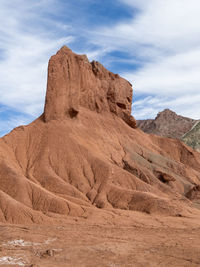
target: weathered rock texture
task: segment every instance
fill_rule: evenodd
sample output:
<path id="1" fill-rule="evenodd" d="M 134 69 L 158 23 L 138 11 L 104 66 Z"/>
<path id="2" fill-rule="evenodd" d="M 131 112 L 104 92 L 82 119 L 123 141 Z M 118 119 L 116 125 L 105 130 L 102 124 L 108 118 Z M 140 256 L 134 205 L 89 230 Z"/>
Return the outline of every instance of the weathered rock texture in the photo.
<path id="1" fill-rule="evenodd" d="M 167 137 L 176 138 L 180 139 L 186 132 L 188 132 L 197 121 L 196 120 L 185 117 L 178 115 L 174 112 L 168 109 L 166 109 L 163 111 L 158 113 L 155 119 L 139 120 L 137 122 L 137 126 L 145 132 L 151 134 L 155 134 L 161 136 Z"/>
<path id="2" fill-rule="evenodd" d="M 111 112 L 122 118 L 129 126 L 135 128 L 136 124 L 135 119 L 131 116 L 132 94 L 132 88 L 130 83 L 118 75 L 108 71 L 98 62 L 94 61 L 90 63 L 88 60 L 86 55 L 78 55 L 74 53 L 68 48 L 65 46 L 60 49 L 57 54 L 51 57 L 48 69 L 48 81 L 44 117 L 46 122 L 52 120 L 65 119 L 67 116 L 72 117 L 77 117 L 81 106 L 97 113 Z"/>
<path id="3" fill-rule="evenodd" d="M 195 213 L 194 204 L 198 206 L 199 198 L 188 198 L 192 189 L 200 185 L 200 154 L 194 151 L 179 140 L 165 138 L 153 135 L 147 135 L 139 129 L 135 129 L 135 122 L 131 115 L 132 88 L 127 81 L 108 71 L 98 62 L 89 63 L 86 56 L 80 56 L 73 53 L 68 48 L 64 47 L 51 59 L 49 65 L 48 82 L 45 109 L 42 116 L 29 125 L 16 128 L 11 133 L 0 139 L 0 222 L 20 223 L 45 222 L 49 220 L 60 220 L 67 216 L 105 218 L 107 213 L 119 209 L 144 212 L 150 214 L 159 214 L 179 216 Z"/>

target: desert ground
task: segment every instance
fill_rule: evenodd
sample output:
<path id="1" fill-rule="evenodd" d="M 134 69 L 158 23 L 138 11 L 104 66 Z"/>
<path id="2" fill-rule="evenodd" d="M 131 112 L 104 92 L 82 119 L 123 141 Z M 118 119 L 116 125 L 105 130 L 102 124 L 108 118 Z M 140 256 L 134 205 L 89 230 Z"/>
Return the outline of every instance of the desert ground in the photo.
<path id="1" fill-rule="evenodd" d="M 114 210 L 102 215 L 101 223 L 94 218 L 89 220 L 86 216 L 82 218 L 68 218 L 60 223 L 55 224 L 39 225 L 35 224 L 29 225 L 16 225 L 0 224 L 0 266 L 18 266 L 57 267 L 55 266 L 72 267 L 80 266 L 87 267 L 100 266 L 113 267 L 124 266 L 131 267 L 162 266 L 160 267 L 173 266 L 181 267 L 200 266 L 200 216 L 177 217 L 154 216 L 147 214 L 142 214 L 139 212 Z"/>

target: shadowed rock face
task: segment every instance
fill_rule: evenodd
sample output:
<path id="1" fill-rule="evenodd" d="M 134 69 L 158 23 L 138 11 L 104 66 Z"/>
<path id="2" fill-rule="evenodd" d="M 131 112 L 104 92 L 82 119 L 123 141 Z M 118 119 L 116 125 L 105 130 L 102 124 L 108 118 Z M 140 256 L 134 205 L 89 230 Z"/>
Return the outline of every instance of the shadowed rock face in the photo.
<path id="1" fill-rule="evenodd" d="M 137 122 L 137 126 L 144 131 L 144 132 L 158 135 L 166 137 L 176 138 L 180 139 L 184 134 L 190 130 L 192 126 L 196 123 L 196 120 L 195 120 L 178 115 L 174 112 L 168 109 L 166 109 L 163 111 L 158 113 L 155 119 L 142 120 L 138 120 Z"/>
<path id="2" fill-rule="evenodd" d="M 129 210 L 129 215 L 133 211 L 138 211 L 150 214 L 160 214 L 176 216 L 194 213 L 193 202 L 198 206 L 200 202 L 198 197 L 189 198 L 192 189 L 200 186 L 200 154 L 192 150 L 179 140 L 165 138 L 153 135 L 148 135 L 135 127 L 135 121 L 131 115 L 132 88 L 127 81 L 108 71 L 99 63 L 95 62 L 89 63 L 86 57 L 74 54 L 70 49 L 63 47 L 57 54 L 50 59 L 48 71 L 48 82 L 44 114 L 29 125 L 16 128 L 12 132 L 0 139 L 0 221 L 14 223 L 40 223 L 58 220 L 62 221 L 66 216 L 95 218 L 99 222 L 117 209 Z"/>
<path id="3" fill-rule="evenodd" d="M 77 116 L 80 110 L 80 106 L 99 113 L 108 112 L 112 112 L 125 121 L 131 127 L 136 127 L 136 123 L 134 119 L 131 115 L 132 93 L 132 88 L 130 83 L 118 75 L 108 71 L 99 63 L 95 61 L 89 62 L 86 55 L 77 55 L 64 45 L 58 52 L 56 55 L 52 56 L 49 62 L 48 73 L 48 79 L 44 118 L 46 122 L 59 119 L 63 120 L 67 117 L 73 118 Z"/>

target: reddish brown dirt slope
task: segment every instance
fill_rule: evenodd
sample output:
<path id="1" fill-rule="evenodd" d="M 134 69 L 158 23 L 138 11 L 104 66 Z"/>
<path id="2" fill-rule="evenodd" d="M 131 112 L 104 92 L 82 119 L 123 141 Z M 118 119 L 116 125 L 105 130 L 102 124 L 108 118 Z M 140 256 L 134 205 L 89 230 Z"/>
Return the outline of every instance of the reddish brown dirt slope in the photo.
<path id="1" fill-rule="evenodd" d="M 74 216 L 81 216 L 86 212 L 97 213 L 99 209 L 120 209 L 137 210 L 142 212 L 175 215 L 189 212 L 192 204 L 186 197 L 188 192 L 200 184 L 200 154 L 194 151 L 179 141 L 147 135 L 135 127 L 134 120 L 130 114 L 131 110 L 132 92 L 131 86 L 127 81 L 108 71 L 100 64 L 96 62 L 89 63 L 86 57 L 77 55 L 64 46 L 50 61 L 49 66 L 47 94 L 44 114 L 38 119 L 29 125 L 16 128 L 8 135 L 0 139 L 0 220 L 4 222 L 22 223 L 46 221 L 51 213 Z"/>
<path id="2" fill-rule="evenodd" d="M 200 201 L 198 191 L 200 187 L 200 154 L 185 145 L 180 141 L 146 134 L 139 129 L 135 128 L 135 121 L 131 114 L 132 90 L 131 85 L 124 79 L 106 70 L 100 63 L 94 62 L 90 63 L 85 56 L 78 56 L 64 46 L 50 61 L 49 66 L 47 93 L 44 114 L 28 126 L 22 126 L 15 129 L 9 134 L 0 139 L 0 219 L 1 223 L 28 224 L 35 223 L 60 225 L 68 220 L 84 220 L 90 233 L 89 223 L 93 222 L 96 226 L 92 229 L 92 233 L 97 232 L 98 238 L 104 242 L 109 241 L 101 235 L 108 223 L 121 227 L 127 221 L 126 227 L 133 227 L 133 222 L 137 219 L 144 223 L 141 233 L 137 232 L 139 236 L 135 245 L 145 241 L 143 233 L 149 234 L 151 240 L 147 248 L 154 242 L 152 227 L 157 227 L 156 218 L 165 218 L 171 215 L 172 228 L 184 218 L 199 218 L 199 211 Z M 126 240 L 133 229 L 130 228 L 124 241 L 119 238 L 119 247 L 110 244 L 110 255 L 118 250 L 125 254 L 128 244 L 120 246 Z M 89 237 L 85 242 L 91 249 L 91 255 L 105 251 L 105 246 L 98 246 L 94 249 L 94 243 Z M 85 265 L 68 264 L 61 262 L 59 266 L 91 266 L 91 261 L 85 259 Z M 63 231 L 68 228 L 73 230 L 69 242 L 77 238 L 76 230 L 69 224 Z M 72 258 L 79 258 L 78 247 L 73 251 L 69 252 Z M 192 258 L 195 264 L 199 259 L 185 254 L 186 262 Z M 123 229 L 114 233 L 115 242 L 123 232 Z M 145 232 L 145 228 L 151 218 L 154 222 L 151 227 Z M 113 265 L 105 263 L 101 266 L 124 266 L 119 262 Z M 52 230 L 55 236 L 59 238 L 60 233 L 52 226 Z M 161 229 L 154 232 L 165 231 L 164 222 L 160 222 Z M 4 258 L 6 252 L 4 244 L 0 249 Z M 85 248 L 81 247 L 80 262 L 84 253 Z M 51 233 L 46 227 L 40 233 Z M 159 262 L 162 257 L 162 252 L 154 262 Z M 84 242 L 84 233 L 80 240 L 80 247 Z M 145 248 L 143 244 L 139 255 L 143 254 Z M 192 229 L 192 223 L 186 222 L 190 227 L 187 233 Z M 104 225 L 99 231 L 95 230 L 102 224 Z M 67 241 L 67 235 L 63 234 L 63 240 Z M 184 254 L 178 250 L 177 257 Z M 50 265 L 44 264 L 40 266 L 56 266 L 56 264 Z M 80 235 L 85 231 L 80 227 Z M 23 235 L 19 230 L 18 238 Z M 163 254 L 167 246 L 163 245 Z M 47 259 L 50 252 L 45 252 Z M 134 249 L 133 245 L 127 255 Z M 161 267 L 172 263 L 169 261 Z M 34 234 L 34 230 L 30 230 L 30 234 Z M 193 243 L 195 248 L 198 240 Z M 181 239 L 182 233 L 177 234 Z M 134 266 L 148 266 L 144 264 Z"/>

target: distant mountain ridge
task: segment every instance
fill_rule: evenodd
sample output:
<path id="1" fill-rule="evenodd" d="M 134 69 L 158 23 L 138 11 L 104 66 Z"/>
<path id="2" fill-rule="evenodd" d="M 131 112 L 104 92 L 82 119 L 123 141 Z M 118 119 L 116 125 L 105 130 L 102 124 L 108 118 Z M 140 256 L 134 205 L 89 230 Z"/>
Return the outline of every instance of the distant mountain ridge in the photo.
<path id="1" fill-rule="evenodd" d="M 174 138 L 181 139 L 183 135 L 190 131 L 193 126 L 199 121 L 197 120 L 196 120 L 178 115 L 170 109 L 166 109 L 161 112 L 158 113 L 155 119 L 139 120 L 137 122 L 137 126 L 142 130 L 147 133 L 155 134 L 161 136 Z"/>
<path id="2" fill-rule="evenodd" d="M 174 139 L 179 139 L 191 147 L 199 152 L 200 152 L 200 120 L 196 120 L 178 115 L 174 112 L 169 109 L 166 109 L 161 112 L 158 113 L 155 119 L 139 120 L 137 122 L 137 126 L 146 133 L 153 134 L 165 137 L 176 138 Z"/>

